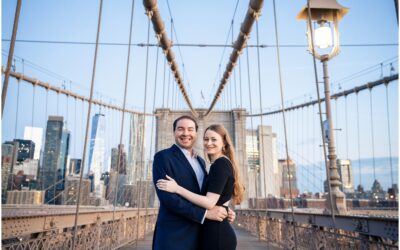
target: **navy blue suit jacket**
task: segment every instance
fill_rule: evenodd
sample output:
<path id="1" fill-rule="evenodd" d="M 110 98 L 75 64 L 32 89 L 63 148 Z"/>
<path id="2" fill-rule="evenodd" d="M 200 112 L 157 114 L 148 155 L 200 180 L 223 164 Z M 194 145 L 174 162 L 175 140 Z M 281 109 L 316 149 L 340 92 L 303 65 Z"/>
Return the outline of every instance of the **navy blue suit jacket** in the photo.
<path id="1" fill-rule="evenodd" d="M 170 249 L 179 250 L 194 250 L 199 248 L 201 228 L 201 222 L 204 216 L 206 209 L 196 206 L 177 194 L 159 190 L 155 187 L 160 203 L 160 207 L 153 239 L 153 249 L 159 249 L 166 250 Z M 172 177 L 181 186 L 194 193 L 201 194 L 203 190 L 199 187 L 195 173 L 192 167 L 179 147 L 175 145 L 171 146 L 173 147 L 157 152 L 154 157 L 153 168 L 153 179 L 154 185 L 160 179 L 166 179 L 166 175 Z M 204 177 L 203 184 L 205 183 L 207 175 L 205 168 L 205 162 L 201 157 L 197 157 L 204 172 Z"/>

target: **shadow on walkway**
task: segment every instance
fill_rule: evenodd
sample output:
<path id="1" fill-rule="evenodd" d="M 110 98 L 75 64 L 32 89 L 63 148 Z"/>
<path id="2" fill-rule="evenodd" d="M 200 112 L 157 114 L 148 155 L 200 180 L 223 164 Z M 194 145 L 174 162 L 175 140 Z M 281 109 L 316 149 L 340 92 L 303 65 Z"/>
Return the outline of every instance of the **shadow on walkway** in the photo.
<path id="1" fill-rule="evenodd" d="M 237 237 L 238 243 L 237 250 L 248 250 L 271 249 L 276 249 L 278 248 L 269 247 L 265 241 L 261 241 L 256 237 L 252 235 L 248 232 L 242 229 L 235 227 L 234 227 Z M 120 250 L 134 250 L 132 249 L 141 250 L 151 250 L 153 233 L 152 231 L 151 233 L 147 234 L 145 238 L 146 239 L 140 240 L 137 245 L 137 246 L 134 244 L 122 247 Z"/>

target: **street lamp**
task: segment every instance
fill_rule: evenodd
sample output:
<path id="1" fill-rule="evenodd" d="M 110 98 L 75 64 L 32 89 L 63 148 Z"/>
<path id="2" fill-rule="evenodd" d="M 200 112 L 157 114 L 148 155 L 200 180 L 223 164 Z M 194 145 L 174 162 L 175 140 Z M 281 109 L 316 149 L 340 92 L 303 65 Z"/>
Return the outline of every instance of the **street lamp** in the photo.
<path id="1" fill-rule="evenodd" d="M 327 199 L 327 209 L 333 208 L 334 212 L 340 214 L 346 213 L 346 203 L 344 194 L 339 188 L 341 184 L 339 175 L 336 164 L 336 159 L 335 146 L 333 134 L 333 125 L 331 112 L 330 93 L 330 88 L 327 64 L 327 61 L 339 54 L 340 50 L 339 45 L 339 40 L 338 23 L 349 10 L 343 7 L 334 0 L 308 0 L 308 4 L 300 12 L 297 17 L 298 20 L 307 20 L 307 26 L 308 50 L 315 58 L 321 61 L 323 65 L 325 98 L 326 112 L 326 119 L 328 123 L 328 148 L 329 170 L 330 194 L 333 199 Z"/>

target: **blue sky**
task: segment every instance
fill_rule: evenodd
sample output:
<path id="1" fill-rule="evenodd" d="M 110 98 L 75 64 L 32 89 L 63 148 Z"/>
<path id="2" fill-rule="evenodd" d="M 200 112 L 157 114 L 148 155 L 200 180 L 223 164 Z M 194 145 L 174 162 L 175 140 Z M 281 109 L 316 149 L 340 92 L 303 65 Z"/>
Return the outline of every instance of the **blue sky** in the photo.
<path id="1" fill-rule="evenodd" d="M 398 46 L 347 46 L 374 44 L 397 44 L 399 39 L 393 0 L 348 0 L 339 2 L 350 10 L 340 23 L 341 53 L 328 63 L 333 92 L 357 86 L 380 78 L 381 71 L 378 65 L 383 62 L 393 62 L 396 74 L 398 67 Z M 26 40 L 83 42 L 95 42 L 99 1 L 42 1 L 23 1 L 17 39 Z M 60 86 L 65 83 L 66 88 L 84 95 L 88 95 L 93 63 L 94 45 L 59 44 L 49 43 L 20 43 L 16 44 L 14 55 L 24 59 L 24 65 L 17 59 L 16 70 L 30 76 Z M 170 34 L 170 8 L 176 33 L 173 37 L 174 42 L 200 44 L 225 44 L 227 37 L 231 41 L 229 29 L 237 1 L 183 1 L 169 0 L 169 10 L 166 1 L 159 1 L 159 7 L 167 29 Z M 173 47 L 187 89 L 195 107 L 208 108 L 232 49 L 205 47 Z M 346 107 L 344 98 L 332 103 L 334 110 L 335 127 L 343 129 L 337 135 L 338 157 L 358 158 L 357 144 L 361 145 L 361 158 L 371 158 L 369 92 L 359 94 L 361 127 L 357 128 L 355 115 L 355 97 L 349 96 Z M 284 47 L 280 49 L 282 76 L 285 92 L 286 104 L 300 103 L 316 96 L 312 58 L 305 47 Z M 102 45 L 99 49 L 95 85 L 95 98 L 121 105 L 125 78 L 127 46 Z M 45 90 L 36 90 L 35 95 L 35 107 L 33 122 L 35 126 L 45 127 L 45 108 L 48 114 L 60 114 L 66 116 L 72 135 L 72 157 L 78 157 L 82 154 L 83 116 L 86 106 L 50 93 L 48 97 L 49 106 L 45 107 Z M 310 156 L 312 151 L 320 151 L 316 107 L 311 107 L 288 115 L 290 144 L 294 154 L 307 155 L 308 161 L 318 161 L 320 157 Z M 22 136 L 24 126 L 32 124 L 32 86 L 21 85 L 19 112 L 16 119 L 17 84 L 11 79 L 2 126 L 3 141 Z M 126 0 L 116 1 L 104 0 L 101 26 L 100 43 L 128 43 L 131 2 Z M 276 4 L 280 45 L 306 45 L 306 23 L 294 19 L 307 1 L 278 0 Z M 276 51 L 274 47 L 260 49 L 262 110 L 275 109 L 280 103 L 278 69 Z M 128 93 L 129 108 L 143 112 L 146 58 L 146 47 L 132 47 Z M 385 88 L 382 86 L 373 90 L 374 136 L 375 157 L 388 157 L 388 142 Z M 247 72 L 250 73 L 254 114 L 259 112 L 257 56 L 257 49 L 249 48 L 250 70 L 246 67 L 245 54 L 241 58 L 243 87 L 243 107 L 249 108 Z M 259 44 L 275 45 L 274 16 L 272 1 L 265 1 L 259 23 Z M 392 155 L 398 157 L 398 81 L 388 86 Z M 147 43 L 147 18 L 141 1 L 135 1 L 132 43 Z M 10 39 L 16 1 L 2 1 L 2 39 Z M 149 72 L 146 111 L 151 112 L 155 79 L 156 47 L 150 47 Z M 159 53 L 158 75 L 155 107 L 161 107 L 168 91 L 162 91 L 164 57 Z M 114 147 L 119 140 L 112 133 L 119 128 L 120 114 L 110 112 L 108 127 L 109 147 Z M 236 39 L 240 25 L 246 13 L 248 1 L 238 1 L 238 7 L 233 20 L 233 38 Z M 272 125 L 278 136 L 278 141 L 283 142 L 282 124 L 278 117 L 265 117 L 263 123 Z M 6 64 L 9 42 L 2 41 L 2 65 Z M 345 78 L 372 66 L 376 67 L 351 80 Z M 383 76 L 390 75 L 390 66 L 383 63 Z M 255 25 L 248 44 L 256 44 Z M 350 115 L 346 124 L 343 110 L 347 107 Z M 317 62 L 319 78 L 322 82 L 322 66 Z M 179 96 L 177 108 L 187 108 Z M 150 43 L 156 42 L 151 26 Z M 362 134 L 360 141 L 356 138 L 358 128 Z M 229 105 L 218 104 L 216 108 L 225 108 Z M 231 82 L 227 91 L 235 91 Z M 261 123 L 260 118 L 254 118 L 255 124 Z M 346 131 L 350 141 L 346 142 Z M 53 73 L 43 73 L 44 69 Z M 232 99 L 232 103 L 240 102 Z M 57 112 L 57 98 L 59 103 Z"/>

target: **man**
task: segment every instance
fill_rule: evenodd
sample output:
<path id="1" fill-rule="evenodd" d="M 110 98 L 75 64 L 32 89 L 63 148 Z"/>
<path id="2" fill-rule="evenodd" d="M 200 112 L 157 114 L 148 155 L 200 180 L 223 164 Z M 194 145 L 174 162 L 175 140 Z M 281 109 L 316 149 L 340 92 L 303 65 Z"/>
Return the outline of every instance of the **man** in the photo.
<path id="1" fill-rule="evenodd" d="M 153 239 L 153 249 L 158 250 L 158 249 L 167 250 L 171 249 L 178 250 L 195 250 L 199 248 L 200 242 L 201 225 L 205 218 L 212 220 L 221 221 L 228 216 L 229 220 L 233 221 L 235 214 L 230 210 L 228 215 L 226 210 L 222 207 L 217 206 L 210 210 L 199 207 L 193 204 L 176 194 L 162 191 L 155 188 L 160 202 L 160 207 Z M 198 126 L 196 120 L 189 116 L 181 116 L 174 121 L 173 126 L 174 135 L 176 144 L 169 148 L 156 153 L 153 164 L 153 181 L 155 185 L 157 180 L 165 178 L 167 175 L 173 178 L 181 186 L 193 192 L 203 195 L 206 191 L 202 189 L 207 177 L 204 160 L 194 152 L 193 146 L 197 137 Z"/>

